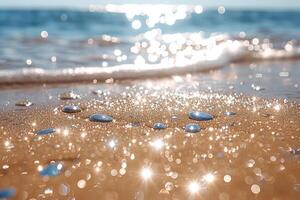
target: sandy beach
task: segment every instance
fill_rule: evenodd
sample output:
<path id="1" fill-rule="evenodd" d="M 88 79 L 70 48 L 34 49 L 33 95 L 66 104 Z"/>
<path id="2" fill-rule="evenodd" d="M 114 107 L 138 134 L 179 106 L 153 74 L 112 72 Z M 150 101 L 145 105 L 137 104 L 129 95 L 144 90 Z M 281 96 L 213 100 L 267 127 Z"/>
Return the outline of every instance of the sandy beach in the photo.
<path id="1" fill-rule="evenodd" d="M 246 82 L 242 85 L 238 79 L 231 83 L 221 78 L 217 81 L 208 80 L 207 77 L 214 77 L 234 71 L 238 74 L 246 70 L 242 67 L 233 68 L 234 70 L 223 69 L 209 73 L 178 76 L 160 79 L 114 81 L 81 84 L 51 85 L 24 87 L 3 87 L 1 91 L 0 135 L 1 153 L 0 188 L 11 188 L 15 193 L 15 199 L 103 199 L 107 200 L 126 199 L 217 199 L 221 200 L 238 199 L 268 199 L 277 200 L 282 199 L 297 200 L 300 194 L 299 147 L 300 126 L 300 107 L 296 93 L 292 93 L 294 99 L 279 98 L 285 93 L 275 94 L 278 98 L 274 98 L 270 80 L 264 79 L 266 97 L 256 90 L 250 89 L 251 85 Z M 188 118 L 191 111 L 205 112 L 213 116 L 213 120 L 199 121 Z M 113 117 L 113 122 L 94 122 L 89 119 L 92 114 L 104 114 Z M 188 123 L 200 125 L 201 131 L 194 133 L 188 133 L 185 127 Z M 80 107 L 80 112 L 72 113 L 63 112 L 65 105 L 75 105 Z M 29 106 L 15 106 L 22 100 L 28 100 L 34 104 Z M 167 126 L 164 130 L 153 129 L 154 124 L 160 122 Z M 75 99 L 61 100 L 71 90 Z M 46 134 L 39 134 L 39 130 L 51 128 L 56 130 Z M 278 82 L 274 85 L 280 88 L 287 86 Z M 50 165 L 55 166 L 55 170 L 45 170 Z M 272 77 L 279 76 L 274 69 Z M 249 93 L 240 90 L 244 86 Z"/>

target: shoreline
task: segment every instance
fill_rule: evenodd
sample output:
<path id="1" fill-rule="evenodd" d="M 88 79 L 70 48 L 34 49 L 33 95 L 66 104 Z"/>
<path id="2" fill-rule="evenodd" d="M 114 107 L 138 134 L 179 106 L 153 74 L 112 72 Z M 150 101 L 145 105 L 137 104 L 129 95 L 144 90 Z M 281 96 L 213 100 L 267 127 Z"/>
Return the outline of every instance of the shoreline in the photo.
<path id="1" fill-rule="evenodd" d="M 14 107 L 15 103 L 21 100 L 29 100 L 38 105 L 46 105 L 55 103 L 57 104 L 61 103 L 58 99 L 59 94 L 68 91 L 73 91 L 80 94 L 82 98 L 88 100 L 98 96 L 92 93 L 98 90 L 106 92 L 111 92 L 115 95 L 119 95 L 123 92 L 127 90 L 137 91 L 137 88 L 147 89 L 148 91 L 158 92 L 163 89 L 166 93 L 173 92 L 180 92 L 187 95 L 193 95 L 193 92 L 206 94 L 217 93 L 228 95 L 240 95 L 246 97 L 252 97 L 263 98 L 267 100 L 273 100 L 275 99 L 282 100 L 286 99 L 290 102 L 298 103 L 300 99 L 299 93 L 300 81 L 300 71 L 298 67 L 299 62 L 285 63 L 287 62 L 272 62 L 270 63 L 259 63 L 240 65 L 232 65 L 217 69 L 204 73 L 197 73 L 182 75 L 176 75 L 169 77 L 126 80 L 120 80 L 108 79 L 102 82 L 96 81 L 80 83 L 60 84 L 61 83 L 51 84 L 46 84 L 4 85 L 0 86 L 0 104 L 4 109 L 7 107 Z"/>

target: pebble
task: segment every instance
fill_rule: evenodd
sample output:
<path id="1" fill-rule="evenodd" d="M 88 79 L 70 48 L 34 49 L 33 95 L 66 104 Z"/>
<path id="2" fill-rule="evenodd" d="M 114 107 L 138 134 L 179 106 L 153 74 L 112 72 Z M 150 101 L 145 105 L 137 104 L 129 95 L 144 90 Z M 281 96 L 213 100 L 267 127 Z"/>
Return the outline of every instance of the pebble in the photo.
<path id="1" fill-rule="evenodd" d="M 61 163 L 50 163 L 49 165 L 44 168 L 44 169 L 40 171 L 40 175 L 43 176 L 55 176 L 59 175 L 61 171 L 63 166 L 62 165 Z"/>
<path id="2" fill-rule="evenodd" d="M 56 132 L 56 129 L 54 128 L 46 128 L 48 129 L 43 129 L 36 132 L 38 135 L 45 135 Z"/>
<path id="3" fill-rule="evenodd" d="M 212 120 L 213 118 L 213 116 L 207 113 L 203 112 L 193 111 L 194 112 L 189 112 L 189 118 L 195 120 L 199 121 L 203 121 Z"/>
<path id="4" fill-rule="evenodd" d="M 294 155 L 300 155 L 300 148 L 296 149 L 294 149 L 290 150 L 290 153 Z"/>
<path id="5" fill-rule="evenodd" d="M 16 106 L 22 106 L 27 107 L 33 105 L 33 103 L 27 100 L 22 100 L 15 103 Z"/>
<path id="6" fill-rule="evenodd" d="M 265 88 L 260 87 L 262 86 L 257 86 L 254 85 L 250 86 L 254 89 L 252 90 L 259 91 L 265 90 Z"/>
<path id="7" fill-rule="evenodd" d="M 102 95 L 103 93 L 103 91 L 101 90 L 96 90 L 92 91 L 93 94 L 98 95 Z"/>
<path id="8" fill-rule="evenodd" d="M 163 123 L 158 123 L 160 122 L 156 123 L 153 125 L 153 129 L 162 130 L 160 129 L 165 129 L 168 127 Z"/>
<path id="9" fill-rule="evenodd" d="M 62 111 L 66 113 L 74 113 L 81 112 L 81 108 L 79 106 L 73 105 L 67 105 L 63 107 Z"/>
<path id="10" fill-rule="evenodd" d="M 0 199 L 5 199 L 10 198 L 14 196 L 15 196 L 16 190 L 13 188 L 0 188 Z"/>
<path id="11" fill-rule="evenodd" d="M 80 95 L 73 93 L 75 92 L 70 91 L 69 92 L 65 92 L 60 94 L 59 97 L 61 100 L 70 100 L 79 99 L 80 97 Z"/>
<path id="12" fill-rule="evenodd" d="M 232 116 L 237 114 L 235 112 L 227 111 L 223 113 L 225 114 L 223 115 L 228 116 Z"/>
<path id="13" fill-rule="evenodd" d="M 113 120 L 113 118 L 111 116 L 103 114 L 94 114 L 90 116 L 89 119 L 90 121 L 95 122 L 112 122 Z"/>
<path id="14" fill-rule="evenodd" d="M 185 131 L 189 133 L 195 133 L 199 132 L 201 128 L 200 127 L 198 124 L 187 124 L 185 127 Z"/>

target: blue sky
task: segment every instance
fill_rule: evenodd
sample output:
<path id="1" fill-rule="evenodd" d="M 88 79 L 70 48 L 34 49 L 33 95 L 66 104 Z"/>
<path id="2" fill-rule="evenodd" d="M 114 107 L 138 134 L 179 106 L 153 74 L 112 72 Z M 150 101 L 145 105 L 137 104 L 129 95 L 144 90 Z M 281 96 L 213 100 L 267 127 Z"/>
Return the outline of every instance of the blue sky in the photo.
<path id="1" fill-rule="evenodd" d="M 62 7 L 66 8 L 79 7 L 85 7 L 91 4 L 97 4 L 101 5 L 109 3 L 117 4 L 118 3 L 165 3 L 178 4 L 176 3 L 183 4 L 199 4 L 205 7 L 216 7 L 220 5 L 223 5 L 228 8 L 257 8 L 280 9 L 296 9 L 300 10 L 300 0 L 142 0 L 97 0 L 0 0 L 0 8 L 11 7 Z"/>

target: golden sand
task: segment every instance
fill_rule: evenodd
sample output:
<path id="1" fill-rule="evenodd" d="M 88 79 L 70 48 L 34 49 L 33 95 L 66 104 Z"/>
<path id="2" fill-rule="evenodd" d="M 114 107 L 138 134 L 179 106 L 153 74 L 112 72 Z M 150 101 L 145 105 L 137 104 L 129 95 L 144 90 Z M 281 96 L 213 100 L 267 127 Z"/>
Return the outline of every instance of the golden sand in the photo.
<path id="1" fill-rule="evenodd" d="M 108 200 L 145 199 L 217 199 L 221 200 L 238 199 L 284 199 L 295 200 L 300 198 L 300 156 L 296 149 L 300 148 L 300 104 L 293 102 L 288 102 L 284 100 L 268 99 L 210 92 L 202 92 L 189 88 L 183 90 L 161 89 L 131 85 L 121 87 L 114 85 L 99 84 L 100 91 L 96 96 L 89 87 L 77 92 L 82 99 L 62 100 L 58 98 L 60 90 L 42 89 L 36 90 L 35 97 L 30 96 L 30 100 L 36 104 L 26 107 L 15 106 L 12 101 L 8 106 L 4 106 L 0 115 L 0 151 L 1 155 L 0 166 L 0 188 L 9 187 L 16 189 L 15 199 L 103 199 Z M 51 162 L 60 163 L 63 167 L 58 176 L 41 176 L 40 172 Z M 188 118 L 189 111 L 203 111 L 213 115 L 215 119 L 208 121 L 195 121 Z M 90 115 L 97 113 L 110 115 L 115 119 L 111 123 L 92 122 L 88 119 Z M 62 112 L 63 105 L 77 105 L 83 108 L 81 112 L 72 114 Z M 185 132 L 183 127 L 189 123 L 195 123 L 201 126 L 201 131 L 193 134 Z M 57 132 L 47 135 L 37 135 L 37 131 L 46 128 L 55 128 Z M 153 124 L 157 122 L 165 123 L 168 127 L 163 130 L 153 130 Z M 228 116 L 224 115 L 225 111 L 235 111 L 236 115 Z M 45 93 L 48 100 L 43 100 Z M 151 87 L 155 88 L 154 81 Z"/>

